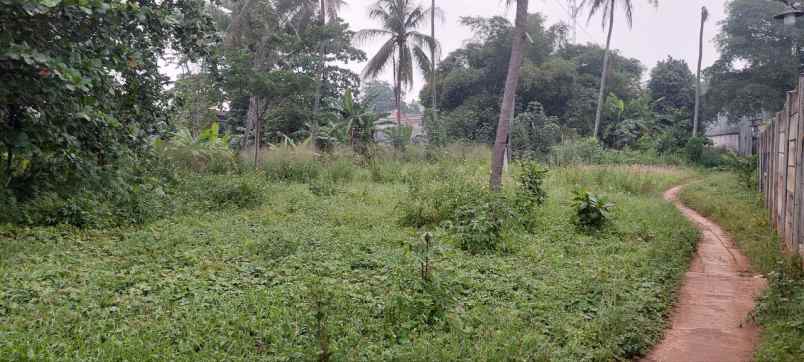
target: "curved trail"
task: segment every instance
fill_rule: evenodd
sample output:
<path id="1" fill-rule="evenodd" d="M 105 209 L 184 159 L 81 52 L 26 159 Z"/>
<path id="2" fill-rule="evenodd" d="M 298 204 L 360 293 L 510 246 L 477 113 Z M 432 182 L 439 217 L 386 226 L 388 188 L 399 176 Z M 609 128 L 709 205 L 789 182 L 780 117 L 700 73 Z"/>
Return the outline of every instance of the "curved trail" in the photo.
<path id="1" fill-rule="evenodd" d="M 671 317 L 671 324 L 662 341 L 642 361 L 659 362 L 695 361 L 706 362 L 751 361 L 759 336 L 759 328 L 747 319 L 754 306 L 754 300 L 766 286 L 764 278 L 751 274 L 748 260 L 724 231 L 717 225 L 682 204 L 677 198 L 682 186 L 667 190 L 664 196 L 666 200 L 672 202 L 702 232 L 697 252 L 685 277 Z"/>

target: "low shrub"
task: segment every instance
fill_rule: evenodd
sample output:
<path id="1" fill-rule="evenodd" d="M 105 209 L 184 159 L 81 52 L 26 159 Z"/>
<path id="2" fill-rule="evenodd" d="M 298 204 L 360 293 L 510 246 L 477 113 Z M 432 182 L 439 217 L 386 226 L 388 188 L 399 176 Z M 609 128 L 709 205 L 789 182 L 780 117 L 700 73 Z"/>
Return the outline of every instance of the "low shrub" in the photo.
<path id="1" fill-rule="evenodd" d="M 399 206 L 403 212 L 401 222 L 403 226 L 422 227 L 434 227 L 446 221 L 452 220 L 458 208 L 469 203 L 474 198 L 486 192 L 479 185 L 459 179 L 440 179 L 411 177 L 406 181 L 409 188 L 407 196 L 401 201 Z"/>
<path id="2" fill-rule="evenodd" d="M 172 210 L 172 202 L 161 186 L 160 180 L 155 178 L 145 178 L 136 183 L 110 181 L 104 190 L 91 191 L 87 188 L 72 189 L 62 194 L 49 191 L 43 192 L 23 202 L 19 202 L 11 196 L 0 197 L 5 205 L 9 206 L 0 218 L 0 222 L 37 226 L 69 225 L 84 229 L 108 228 L 132 225 L 140 225 L 156 220 Z"/>
<path id="3" fill-rule="evenodd" d="M 324 174 L 325 178 L 335 183 L 346 183 L 352 181 L 356 172 L 356 167 L 351 159 L 344 157 L 334 157 L 335 158 L 326 161 L 324 166 L 325 170 Z"/>
<path id="4" fill-rule="evenodd" d="M 276 181 L 295 182 L 304 183 L 317 178 L 324 172 L 323 164 L 318 160 L 318 156 L 309 149 L 301 147 L 294 148 L 282 147 L 278 147 L 261 153 L 260 158 L 260 168 L 269 179 Z"/>
<path id="5" fill-rule="evenodd" d="M 516 181 L 518 186 L 517 199 L 521 208 L 527 211 L 531 210 L 536 207 L 540 206 L 545 202 L 547 195 L 544 185 L 545 179 L 549 171 L 534 161 L 520 163 L 519 172 L 516 176 Z"/>
<path id="6" fill-rule="evenodd" d="M 610 210 L 615 206 L 604 198 L 593 194 L 584 190 L 576 190 L 572 200 L 572 206 L 575 210 L 574 223 L 581 228 L 588 230 L 597 230 L 603 227 L 608 222 Z"/>
<path id="7" fill-rule="evenodd" d="M 452 230 L 456 235 L 462 249 L 473 254 L 492 251 L 500 250 L 504 231 L 514 225 L 513 221 L 517 219 L 517 214 L 511 207 L 511 202 L 500 193 L 492 193 L 487 191 L 486 193 L 477 195 L 468 202 L 455 210 L 452 222 Z"/>
<path id="8" fill-rule="evenodd" d="M 706 149 L 707 142 L 708 140 L 704 137 L 694 137 L 689 139 L 685 147 L 685 151 L 688 159 L 694 163 L 698 163 L 702 161 L 704 156 L 704 152 Z"/>
<path id="9" fill-rule="evenodd" d="M 559 166 L 582 164 L 599 164 L 600 158 L 604 151 L 604 149 L 596 139 L 592 138 L 584 138 L 577 140 L 571 141 L 560 144 L 551 148 L 549 159 L 551 164 Z"/>
<path id="10" fill-rule="evenodd" d="M 237 209 L 254 208 L 260 206 L 264 201 L 264 194 L 260 187 L 260 181 L 255 175 L 234 178 L 222 176 L 201 176 L 189 177 L 178 187 L 179 199 L 184 202 L 185 212 L 192 212 L 196 208 L 204 210 Z"/>
<path id="11" fill-rule="evenodd" d="M 179 130 L 169 141 L 157 140 L 153 146 L 161 167 L 169 167 L 170 169 L 205 174 L 222 174 L 237 173 L 239 169 L 236 155 L 229 147 L 229 136 L 220 135 L 217 122 L 208 129 L 203 131 L 201 135 L 194 137 L 187 129 Z"/>
<path id="12" fill-rule="evenodd" d="M 323 197 L 332 196 L 336 195 L 339 191 L 335 183 L 328 179 L 323 177 L 319 177 L 309 182 L 308 186 L 310 190 L 314 195 Z"/>

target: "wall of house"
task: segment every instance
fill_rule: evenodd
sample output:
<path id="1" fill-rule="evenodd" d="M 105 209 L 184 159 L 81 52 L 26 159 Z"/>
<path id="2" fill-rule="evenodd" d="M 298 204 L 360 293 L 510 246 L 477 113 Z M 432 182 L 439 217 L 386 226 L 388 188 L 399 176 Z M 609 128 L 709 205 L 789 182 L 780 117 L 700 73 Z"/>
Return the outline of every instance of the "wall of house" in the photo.
<path id="1" fill-rule="evenodd" d="M 715 148 L 722 148 L 737 152 L 739 148 L 740 142 L 740 134 L 725 134 L 727 135 L 709 136 L 709 138 L 713 144 Z"/>

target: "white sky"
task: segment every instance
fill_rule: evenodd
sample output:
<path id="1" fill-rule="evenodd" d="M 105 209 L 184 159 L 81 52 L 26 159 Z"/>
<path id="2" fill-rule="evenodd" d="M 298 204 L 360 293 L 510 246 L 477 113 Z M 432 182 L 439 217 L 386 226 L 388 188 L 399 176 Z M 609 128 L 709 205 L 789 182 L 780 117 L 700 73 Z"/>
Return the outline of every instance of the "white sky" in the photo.
<path id="1" fill-rule="evenodd" d="M 710 14 L 705 30 L 703 68 L 710 66 L 718 57 L 714 39 L 719 28 L 718 23 L 725 18 L 725 0 L 659 0 L 659 8 L 648 5 L 648 0 L 633 0 L 635 6 L 633 28 L 629 30 L 622 11 L 618 6 L 611 47 L 621 50 L 622 55 L 639 59 L 646 68 L 646 76 L 655 64 L 669 55 L 686 60 L 693 72 L 697 63 L 698 39 L 701 6 L 706 6 Z M 514 9 L 507 10 L 502 0 L 437 0 L 437 6 L 445 11 L 446 21 L 437 25 L 437 36 L 442 45 L 444 55 L 460 47 L 472 35 L 468 28 L 461 26 L 458 19 L 464 16 L 478 16 L 489 17 L 499 15 L 513 19 Z M 367 16 L 367 8 L 377 0 L 346 0 L 348 5 L 341 9 L 341 16 L 355 30 L 379 27 Z M 563 20 L 569 23 L 568 0 L 531 0 L 529 12 L 541 12 L 547 19 L 546 27 Z M 604 45 L 606 33 L 602 28 L 599 15 L 587 23 L 588 13 L 583 12 L 578 27 L 578 43 L 591 42 Z M 407 95 L 408 100 L 417 99 L 419 91 L 425 82 L 417 75 L 413 90 Z M 370 57 L 377 50 L 381 41 L 361 47 Z M 363 70 L 364 64 L 352 64 L 348 67 L 359 74 Z M 392 77 L 390 73 L 379 79 L 391 81 Z M 431 0 L 419 0 L 428 8 Z M 420 30 L 429 33 L 429 26 Z"/>

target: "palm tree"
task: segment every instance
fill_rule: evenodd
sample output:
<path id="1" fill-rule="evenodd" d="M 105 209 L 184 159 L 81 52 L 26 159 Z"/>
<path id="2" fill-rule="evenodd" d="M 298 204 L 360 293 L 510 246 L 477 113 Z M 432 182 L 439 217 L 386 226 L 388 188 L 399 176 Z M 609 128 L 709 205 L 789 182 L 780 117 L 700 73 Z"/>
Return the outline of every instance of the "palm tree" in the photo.
<path id="1" fill-rule="evenodd" d="M 385 42 L 369 62 L 363 72 L 363 78 L 375 78 L 391 65 L 394 73 L 396 111 L 397 125 L 401 125 L 401 103 L 403 87 L 410 88 L 413 82 L 414 63 L 429 77 L 431 63 L 424 49 L 438 49 L 440 44 L 433 38 L 416 30 L 426 21 L 427 17 L 433 9 L 426 10 L 420 5 L 413 4 L 411 0 L 379 0 L 369 8 L 369 17 L 380 22 L 382 29 L 365 29 L 356 33 L 355 38 L 356 42 L 364 42 L 378 38 L 387 38 Z"/>
<path id="2" fill-rule="evenodd" d="M 699 54 L 697 68 L 697 80 L 695 104 L 693 128 L 693 137 L 696 137 L 698 128 L 700 111 L 701 91 L 701 74 L 703 51 L 703 47 L 704 25 L 708 18 L 708 11 L 706 7 L 702 7 L 701 14 L 701 21 L 699 41 Z"/>
<path id="3" fill-rule="evenodd" d="M 510 125 L 509 121 L 513 113 L 514 101 L 520 76 L 524 53 L 526 45 L 526 34 L 528 15 L 529 0 L 516 0 L 516 15 L 511 54 L 499 120 L 494 148 L 491 168 L 490 185 L 491 190 L 496 192 L 501 189 L 503 168 L 505 157 L 505 152 L 508 142 Z M 508 0 L 509 4 L 515 0 Z"/>
<path id="4" fill-rule="evenodd" d="M 320 105 L 322 94 L 322 90 L 325 76 L 326 66 L 326 52 L 325 41 L 322 39 L 319 46 L 318 82 L 314 102 L 314 115 L 317 116 L 320 110 Z M 339 10 L 346 2 L 342 0 L 318 0 L 319 4 L 319 23 L 322 28 L 326 25 L 328 20 L 332 21 L 337 18 Z"/>
<path id="5" fill-rule="evenodd" d="M 431 47 L 431 60 L 432 64 L 431 71 L 432 104 L 431 109 L 432 114 L 431 119 L 433 124 L 437 124 L 438 115 L 437 96 L 437 56 L 435 47 Z M 436 27 L 436 0 L 432 0 L 431 11 L 431 38 L 436 39 L 435 31 Z"/>
<path id="6" fill-rule="evenodd" d="M 599 11 L 603 11 L 602 23 L 605 29 L 607 19 L 608 21 L 608 31 L 601 78 L 594 128 L 594 137 L 598 139 L 600 124 L 606 93 L 606 86 L 608 73 L 609 63 L 610 48 L 614 22 L 615 7 L 617 3 L 621 4 L 624 11 L 629 28 L 631 28 L 633 23 L 633 4 L 632 0 L 583 0 L 580 7 L 588 6 L 590 9 L 589 20 Z M 658 0 L 647 0 L 650 5 L 658 6 Z"/>

